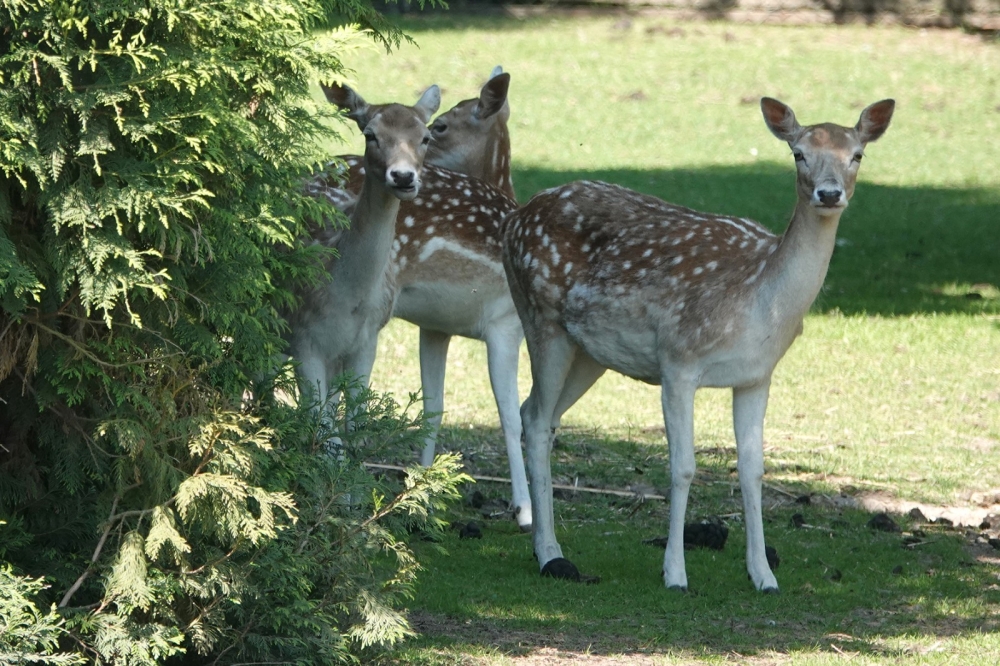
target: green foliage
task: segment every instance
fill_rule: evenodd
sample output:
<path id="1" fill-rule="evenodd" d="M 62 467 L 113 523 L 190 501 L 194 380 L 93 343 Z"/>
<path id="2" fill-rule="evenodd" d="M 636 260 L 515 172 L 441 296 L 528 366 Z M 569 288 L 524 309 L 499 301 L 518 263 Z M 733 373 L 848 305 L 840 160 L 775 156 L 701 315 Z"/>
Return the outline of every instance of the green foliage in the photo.
<path id="1" fill-rule="evenodd" d="M 0 567 L 0 663 L 13 666 L 21 664 L 76 664 L 85 661 L 82 655 L 58 651 L 59 638 L 65 634 L 64 622 L 53 605 L 47 613 L 43 613 L 30 599 L 45 587 L 42 580 L 14 575 L 9 564 Z"/>
<path id="2" fill-rule="evenodd" d="M 149 664 L 184 654 L 191 663 L 210 656 L 221 664 L 245 654 L 296 655 L 300 663 L 345 660 L 356 650 L 398 639 L 408 631 L 395 606 L 408 592 L 417 566 L 403 540 L 402 514 L 420 524 L 456 481 L 454 461 L 414 473 L 407 488 L 374 479 L 357 463 L 353 442 L 341 461 L 318 448 L 313 411 L 246 402 L 248 379 L 275 375 L 284 345 L 282 312 L 294 302 L 294 288 L 320 280 L 325 251 L 305 241 L 308 226 L 342 220 L 325 202 L 305 197 L 300 183 L 322 161 L 331 113 L 308 95 L 313 79 L 341 76 L 340 53 L 358 38 L 358 27 L 337 29 L 321 40 L 315 31 L 353 21 L 388 47 L 402 38 L 365 0 L 281 0 L 269 3 L 138 0 L 129 2 L 1 0 L 0 16 L 0 518 L 8 520 L 0 555 L 40 585 L 27 591 L 59 609 L 76 647 L 95 663 Z M 421 418 L 402 419 L 391 401 L 365 393 L 350 443 L 361 436 L 397 451 L 421 431 Z M 38 649 L 52 651 L 60 617 L 35 614 L 36 635 Z"/>
<path id="3" fill-rule="evenodd" d="M 316 411 L 274 403 L 263 409 L 269 420 L 287 424 L 281 435 L 287 454 L 272 458 L 264 476 L 270 483 L 292 489 L 298 503 L 298 522 L 279 536 L 277 542 L 254 559 L 248 591 L 230 611 L 234 621 L 221 643 L 232 646 L 225 659 L 235 662 L 280 661 L 323 664 L 348 659 L 348 648 L 361 649 L 397 642 L 412 633 L 397 607 L 411 596 L 419 566 L 407 541 L 413 535 L 424 537 L 442 533 L 445 502 L 458 496 L 458 485 L 469 480 L 455 455 L 439 456 L 433 466 L 409 468 L 402 480 L 396 475 L 375 476 L 360 463 L 360 457 L 399 459 L 421 446 L 428 429 L 422 414 L 412 415 L 414 397 L 402 412 L 393 400 L 350 383 L 335 411 L 321 419 Z M 318 455 L 333 432 L 343 439 L 340 456 Z M 352 429 L 345 428 L 350 413 Z"/>

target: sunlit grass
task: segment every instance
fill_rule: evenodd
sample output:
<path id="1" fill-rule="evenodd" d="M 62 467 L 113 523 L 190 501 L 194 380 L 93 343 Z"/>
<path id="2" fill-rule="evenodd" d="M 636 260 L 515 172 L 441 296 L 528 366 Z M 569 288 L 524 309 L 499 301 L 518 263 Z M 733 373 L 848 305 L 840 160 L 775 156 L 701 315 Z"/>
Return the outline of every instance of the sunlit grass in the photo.
<path id="1" fill-rule="evenodd" d="M 426 571 L 412 609 L 440 624 L 395 656 L 409 664 L 503 663 L 548 649 L 665 664 L 994 664 L 1000 662 L 998 561 L 979 563 L 967 552 L 961 532 L 933 531 L 922 545 L 904 549 L 898 535 L 871 532 L 865 513 L 834 506 L 841 493 L 875 492 L 904 500 L 963 505 L 1000 484 L 1000 140 L 1000 45 L 957 32 L 850 26 L 796 28 L 668 21 L 651 17 L 511 20 L 444 17 L 407 23 L 416 43 L 390 55 L 364 51 L 351 60 L 358 90 L 371 101 L 412 101 L 432 82 L 443 86 L 444 108 L 474 95 L 494 64 L 509 70 L 514 180 L 522 202 L 540 189 L 582 177 L 612 181 L 695 208 L 752 217 L 780 232 L 794 202 L 794 173 L 788 149 L 766 131 L 756 101 L 764 94 L 789 102 L 802 121 L 853 124 L 864 105 L 892 96 L 898 107 L 888 134 L 868 147 L 855 198 L 843 219 L 829 275 L 802 335 L 775 370 L 766 425 L 766 535 L 782 556 L 780 598 L 761 597 L 746 582 L 729 392 L 704 390 L 697 396 L 695 422 L 699 470 L 688 516 L 729 515 L 730 539 L 724 552 L 690 551 L 687 558 L 692 595 L 667 595 L 659 575 L 663 552 L 640 541 L 666 532 L 667 505 L 600 497 L 557 499 L 558 535 L 570 559 L 604 580 L 595 587 L 539 579 L 529 540 L 512 522 L 489 521 L 482 541 L 445 540 L 450 556 L 421 552 Z M 556 482 L 618 488 L 641 485 L 666 492 L 669 475 L 658 389 L 609 373 L 567 415 L 552 459 Z M 506 464 L 481 343 L 455 339 L 449 357 L 442 448 L 465 451 L 474 472 L 505 476 Z M 404 395 L 419 388 L 416 329 L 395 321 L 382 334 L 372 385 Z M 351 140 L 330 150 L 358 153 L 362 141 L 348 130 Z M 527 355 L 521 353 L 521 397 L 530 387 Z M 480 483 L 487 498 L 506 498 L 505 486 Z M 818 529 L 796 529 L 788 521 L 796 511 Z M 793 503 L 799 493 L 818 499 L 807 507 Z M 478 517 L 466 507 L 454 517 Z"/>

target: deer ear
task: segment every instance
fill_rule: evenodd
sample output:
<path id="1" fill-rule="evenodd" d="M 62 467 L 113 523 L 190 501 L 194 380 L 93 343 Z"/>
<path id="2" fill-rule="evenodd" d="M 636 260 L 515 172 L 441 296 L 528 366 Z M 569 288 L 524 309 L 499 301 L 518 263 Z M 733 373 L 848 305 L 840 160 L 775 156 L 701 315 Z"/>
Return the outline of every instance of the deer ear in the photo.
<path id="1" fill-rule="evenodd" d="M 855 129 L 858 133 L 860 141 L 864 144 L 876 140 L 881 137 L 888 127 L 894 111 L 895 101 L 891 99 L 887 99 L 872 104 L 863 110 Z"/>
<path id="2" fill-rule="evenodd" d="M 334 84 L 328 86 L 320 84 L 328 101 L 347 112 L 347 116 L 356 122 L 360 130 L 364 130 L 370 120 L 369 105 L 358 93 L 346 85 Z"/>
<path id="3" fill-rule="evenodd" d="M 793 112 L 790 107 L 775 99 L 764 96 L 761 100 L 761 108 L 765 122 L 772 133 L 778 138 L 790 143 L 796 139 L 801 128 L 797 121 Z"/>
<path id="4" fill-rule="evenodd" d="M 475 112 L 475 117 L 481 120 L 488 118 L 499 112 L 506 105 L 510 79 L 510 75 L 506 73 L 500 73 L 493 77 L 483 86 Z"/>
<path id="5" fill-rule="evenodd" d="M 441 101 L 440 88 L 436 85 L 431 85 L 422 95 L 414 107 L 422 117 L 424 123 L 427 123 L 433 115 L 439 109 Z"/>

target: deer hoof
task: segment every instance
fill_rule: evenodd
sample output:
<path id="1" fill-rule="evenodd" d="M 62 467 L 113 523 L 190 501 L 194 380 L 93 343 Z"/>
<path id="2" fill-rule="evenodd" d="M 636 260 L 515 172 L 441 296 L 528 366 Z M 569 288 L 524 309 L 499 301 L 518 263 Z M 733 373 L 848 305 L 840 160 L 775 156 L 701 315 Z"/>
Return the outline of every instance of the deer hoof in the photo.
<path id="1" fill-rule="evenodd" d="M 541 575 L 551 577 L 576 581 L 580 581 L 581 575 L 578 569 L 572 562 L 565 558 L 554 558 L 546 563 L 541 570 Z"/>
<path id="2" fill-rule="evenodd" d="M 666 588 L 670 591 L 685 594 L 688 592 L 688 588 L 685 586 L 673 585 L 675 586 L 669 586 Z"/>
<path id="3" fill-rule="evenodd" d="M 601 581 L 599 577 L 582 575 L 574 564 L 566 558 L 554 558 L 545 564 L 541 570 L 541 575 L 556 578 L 591 584 Z"/>

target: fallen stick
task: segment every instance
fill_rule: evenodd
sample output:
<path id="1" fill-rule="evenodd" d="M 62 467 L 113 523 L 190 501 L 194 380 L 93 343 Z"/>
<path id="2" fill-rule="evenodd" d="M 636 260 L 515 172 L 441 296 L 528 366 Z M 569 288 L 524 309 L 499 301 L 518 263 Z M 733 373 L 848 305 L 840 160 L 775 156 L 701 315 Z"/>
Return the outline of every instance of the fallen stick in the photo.
<path id="1" fill-rule="evenodd" d="M 594 488 L 562 484 L 552 484 L 553 489 L 584 492 L 595 494 L 602 494 L 622 497 L 639 498 L 643 500 L 666 500 L 666 496 L 638 491 Z M 502 477 L 475 475 L 470 475 L 474 480 L 479 481 L 510 484 L 512 480 Z M 381 469 L 406 472 L 406 468 L 401 466 L 365 462 L 364 466 L 374 469 Z"/>

